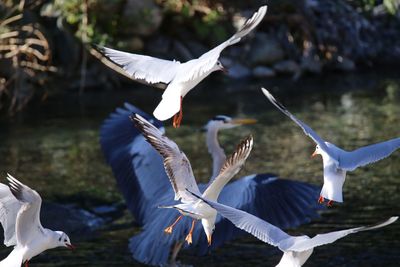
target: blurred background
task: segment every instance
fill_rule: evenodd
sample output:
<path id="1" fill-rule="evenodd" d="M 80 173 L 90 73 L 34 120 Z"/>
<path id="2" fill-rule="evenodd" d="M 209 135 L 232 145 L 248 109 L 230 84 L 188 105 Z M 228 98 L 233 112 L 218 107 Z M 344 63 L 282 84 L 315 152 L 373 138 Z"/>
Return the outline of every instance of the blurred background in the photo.
<path id="1" fill-rule="evenodd" d="M 73 253 L 60 249 L 47 252 L 31 261 L 33 266 L 141 266 L 132 259 L 128 250 L 128 238 L 140 230 L 125 206 L 109 166 L 105 163 L 99 144 L 99 129 L 104 119 L 125 102 L 129 102 L 151 114 L 161 97 L 162 90 L 139 84 L 126 77 L 118 66 L 104 58 L 96 49 L 96 44 L 130 52 L 183 61 L 197 57 L 226 39 L 261 5 L 268 4 L 268 13 L 258 28 L 238 44 L 225 50 L 221 60 L 230 70 L 228 76 L 217 73 L 211 75 L 186 97 L 183 108 L 185 115 L 181 128 L 175 132 L 166 121 L 168 136 L 175 140 L 190 158 L 197 180 L 206 181 L 210 174 L 211 164 L 205 145 L 201 142 L 205 137 L 199 129 L 218 113 L 234 117 L 256 117 L 260 122 L 256 125 L 221 134 L 220 140 L 229 154 L 240 139 L 251 132 L 255 138 L 255 148 L 240 176 L 257 172 L 271 172 L 287 178 L 322 185 L 321 160 L 309 160 L 314 145 L 295 125 L 272 106 L 260 93 L 260 86 L 268 88 L 297 116 L 311 126 L 324 138 L 348 150 L 399 136 L 400 92 L 399 61 L 400 57 L 400 0 L 282 0 L 278 1 L 92 0 L 17 1 L 1 0 L 0 6 L 0 177 L 9 172 L 38 191 L 47 201 L 42 216 L 46 226 L 65 230 L 75 239 L 79 249 Z M 377 222 L 400 212 L 400 157 L 397 151 L 391 157 L 376 164 L 364 167 L 348 175 L 344 191 L 345 203 L 323 212 L 321 219 L 290 232 L 310 234 Z M 306 266 L 397 266 L 400 261 L 400 227 L 398 223 L 378 231 L 352 236 L 333 245 L 317 249 Z M 184 263 L 199 266 L 273 266 L 279 262 L 280 251 L 269 248 L 251 237 L 231 243 L 205 257 L 197 258 L 189 250 L 178 258 Z M 0 255 L 5 256 L 10 250 L 2 246 Z"/>

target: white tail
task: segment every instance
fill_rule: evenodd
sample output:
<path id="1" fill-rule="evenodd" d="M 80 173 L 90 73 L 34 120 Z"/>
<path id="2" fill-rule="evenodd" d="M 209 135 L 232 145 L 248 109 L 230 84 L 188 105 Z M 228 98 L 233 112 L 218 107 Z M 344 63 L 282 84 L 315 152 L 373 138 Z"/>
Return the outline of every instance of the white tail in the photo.
<path id="1" fill-rule="evenodd" d="M 23 251 L 19 249 L 15 248 L 14 248 L 12 252 L 3 260 L 0 263 L 0 267 L 21 267 L 22 262 L 23 258 Z"/>

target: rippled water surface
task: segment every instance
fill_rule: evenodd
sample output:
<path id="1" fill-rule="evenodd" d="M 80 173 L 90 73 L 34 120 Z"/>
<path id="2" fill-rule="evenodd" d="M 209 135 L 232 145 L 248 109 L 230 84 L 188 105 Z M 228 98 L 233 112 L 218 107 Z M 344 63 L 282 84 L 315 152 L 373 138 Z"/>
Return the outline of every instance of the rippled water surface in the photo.
<path id="1" fill-rule="evenodd" d="M 315 145 L 285 116 L 274 108 L 259 91 L 261 85 L 271 89 L 275 96 L 283 102 L 291 112 L 307 123 L 325 139 L 349 150 L 368 144 L 400 136 L 400 81 L 393 75 L 355 74 L 343 76 L 339 75 L 321 78 L 309 78 L 296 82 L 289 80 L 274 80 L 254 82 L 226 83 L 210 79 L 185 98 L 183 124 L 178 131 L 167 126 L 167 135 L 175 140 L 191 160 L 197 179 L 206 181 L 210 174 L 211 161 L 203 142 L 205 136 L 199 129 L 212 117 L 219 114 L 258 118 L 258 124 L 220 133 L 220 140 L 227 153 L 231 152 L 240 139 L 251 133 L 255 140 L 254 149 L 244 169 L 239 176 L 259 172 L 272 172 L 286 178 L 294 179 L 322 185 L 322 159 L 309 159 Z M 33 105 L 26 111 L 10 119 L 3 119 L 0 123 L 0 170 L 2 177 L 7 172 L 12 173 L 40 192 L 44 198 L 63 203 L 74 203 L 86 208 L 96 205 L 123 201 L 118 192 L 110 169 L 105 163 L 98 144 L 98 132 L 103 119 L 126 100 L 151 113 L 162 93 L 156 89 L 151 89 L 132 84 L 131 89 L 111 92 L 98 91 L 88 92 L 81 97 L 72 92 L 61 96 L 52 96 L 49 101 L 40 106 Z M 345 202 L 323 212 L 321 218 L 311 224 L 289 231 L 294 234 L 312 234 L 373 223 L 400 213 L 400 150 L 390 157 L 375 164 L 364 167 L 348 174 L 344 189 Z M 130 258 L 127 247 L 128 237 L 141 230 L 135 226 L 128 211 L 124 216 L 105 226 L 95 238 L 87 239 L 76 237 L 78 249 L 74 252 L 58 249 L 50 251 L 32 261 L 31 266 L 140 266 Z M 305 266 L 400 266 L 400 222 L 377 231 L 361 233 L 341 240 L 332 245 L 317 248 Z M 200 266 L 273 266 L 279 262 L 280 252 L 249 237 L 228 244 L 205 257 L 197 258 L 188 253 L 181 253 L 180 260 L 184 263 Z M 5 255 L 8 250 L 2 247 L 0 254 Z"/>

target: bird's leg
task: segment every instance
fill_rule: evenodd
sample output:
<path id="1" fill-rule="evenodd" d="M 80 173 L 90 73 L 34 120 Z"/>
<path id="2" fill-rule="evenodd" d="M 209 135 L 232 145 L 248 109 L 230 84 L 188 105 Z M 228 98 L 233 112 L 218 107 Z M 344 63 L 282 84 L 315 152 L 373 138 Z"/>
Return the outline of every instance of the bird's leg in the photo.
<path id="1" fill-rule="evenodd" d="M 29 260 L 25 261 L 25 267 L 29 267 L 29 261 L 27 261 Z"/>
<path id="2" fill-rule="evenodd" d="M 324 203 L 324 197 L 320 195 L 319 199 L 318 200 L 319 205 L 320 204 Z"/>
<path id="3" fill-rule="evenodd" d="M 184 243 L 184 241 L 180 241 L 176 242 L 173 249 L 171 254 L 170 265 L 172 266 L 176 266 L 176 259 L 179 252 L 181 248 Z"/>
<path id="4" fill-rule="evenodd" d="M 196 222 L 194 218 L 192 221 L 192 225 L 188 235 L 186 236 L 185 241 L 187 241 L 188 244 L 192 244 L 192 234 L 194 229 L 195 223 Z"/>
<path id="5" fill-rule="evenodd" d="M 171 234 L 173 230 L 173 227 L 182 219 L 183 215 L 180 215 L 174 222 L 174 223 L 169 226 L 168 227 L 164 229 L 164 232 L 167 234 Z"/>
<path id="6" fill-rule="evenodd" d="M 174 128 L 178 128 L 180 126 L 182 119 L 183 115 L 182 106 L 182 102 L 183 98 L 181 95 L 180 100 L 180 109 L 178 113 L 174 115 L 173 122 L 173 126 Z"/>
<path id="7" fill-rule="evenodd" d="M 333 200 L 329 200 L 327 204 L 327 207 L 332 207 L 333 205 Z"/>

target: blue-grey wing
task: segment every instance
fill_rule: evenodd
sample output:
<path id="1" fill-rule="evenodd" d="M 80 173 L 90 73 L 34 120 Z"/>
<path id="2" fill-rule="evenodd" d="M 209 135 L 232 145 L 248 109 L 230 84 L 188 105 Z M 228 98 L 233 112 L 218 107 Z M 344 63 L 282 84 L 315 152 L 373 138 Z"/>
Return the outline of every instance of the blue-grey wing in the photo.
<path id="1" fill-rule="evenodd" d="M 137 113 L 153 122 L 156 127 L 161 128 L 163 124 L 134 106 L 126 103 L 123 108 L 119 108 L 106 119 L 101 127 L 100 134 L 100 141 L 103 153 L 107 162 L 111 167 L 117 182 L 117 186 L 123 195 L 129 209 L 133 214 L 136 220 L 140 224 L 144 224 L 148 215 L 150 214 L 149 206 L 153 205 L 154 199 L 163 194 L 166 189 L 170 187 L 168 178 L 163 167 L 162 159 L 156 151 L 145 141 L 143 137 L 130 120 L 129 117 L 132 113 Z"/>

